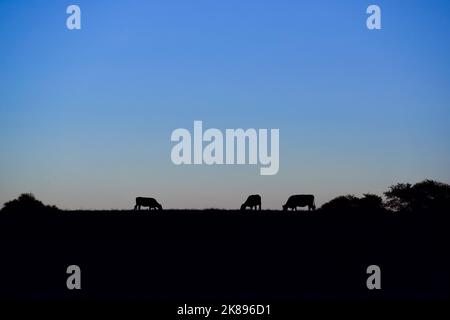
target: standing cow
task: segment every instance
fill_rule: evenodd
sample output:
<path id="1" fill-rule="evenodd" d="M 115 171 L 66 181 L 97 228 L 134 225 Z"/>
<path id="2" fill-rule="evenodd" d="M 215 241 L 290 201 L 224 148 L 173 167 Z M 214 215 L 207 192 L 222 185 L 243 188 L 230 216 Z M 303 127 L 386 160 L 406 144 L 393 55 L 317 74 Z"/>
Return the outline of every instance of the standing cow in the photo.
<path id="1" fill-rule="evenodd" d="M 259 195 L 250 195 L 244 203 L 242 204 L 240 209 L 245 211 L 248 206 L 251 210 L 257 210 L 257 209 L 261 210 L 261 196 Z"/>
<path id="2" fill-rule="evenodd" d="M 162 206 L 153 198 L 143 197 L 137 197 L 136 199 L 136 203 L 134 209 L 135 210 L 140 210 L 142 206 L 143 207 L 148 207 L 150 211 L 152 209 L 157 209 L 162 210 Z"/>
<path id="3" fill-rule="evenodd" d="M 283 211 L 288 211 L 286 210 L 291 209 L 297 211 L 297 207 L 303 207 L 307 206 L 308 207 L 308 211 L 316 209 L 314 197 L 314 195 L 310 195 L 307 194 L 303 195 L 294 195 L 290 196 L 286 203 L 281 207 L 283 207 Z"/>

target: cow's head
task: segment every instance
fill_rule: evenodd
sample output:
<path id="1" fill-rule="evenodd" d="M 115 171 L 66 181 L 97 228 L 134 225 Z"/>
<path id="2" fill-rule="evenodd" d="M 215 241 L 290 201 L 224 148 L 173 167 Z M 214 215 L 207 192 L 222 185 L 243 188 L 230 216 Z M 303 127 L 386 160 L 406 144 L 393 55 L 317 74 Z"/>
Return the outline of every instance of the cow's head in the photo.
<path id="1" fill-rule="evenodd" d="M 159 210 L 162 210 L 163 209 L 161 204 L 158 204 L 157 206 Z"/>
<path id="2" fill-rule="evenodd" d="M 246 204 L 245 203 L 241 205 L 240 210 L 245 210 L 246 208 Z"/>
<path id="3" fill-rule="evenodd" d="M 287 208 L 287 204 L 283 205 L 282 204 L 283 211 L 287 211 L 288 207 Z"/>

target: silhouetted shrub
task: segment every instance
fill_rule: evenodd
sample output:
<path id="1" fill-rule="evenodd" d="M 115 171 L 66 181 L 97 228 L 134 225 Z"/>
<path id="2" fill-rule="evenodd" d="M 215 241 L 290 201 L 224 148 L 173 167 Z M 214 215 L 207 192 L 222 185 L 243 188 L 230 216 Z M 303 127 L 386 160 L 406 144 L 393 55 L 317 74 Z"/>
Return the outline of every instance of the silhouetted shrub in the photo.
<path id="1" fill-rule="evenodd" d="M 384 210 L 384 206 L 382 198 L 380 196 L 373 194 L 364 194 L 364 197 L 357 200 L 358 206 L 361 208 L 368 210 L 373 210 L 375 211 Z"/>
<path id="2" fill-rule="evenodd" d="M 354 211 L 358 210 L 369 211 L 380 211 L 384 210 L 383 201 L 381 197 L 377 195 L 371 194 L 364 194 L 363 198 L 359 198 L 353 195 L 339 196 L 324 204 L 321 208 L 326 211 Z"/>
<path id="3" fill-rule="evenodd" d="M 52 212 L 60 210 L 57 207 L 44 205 L 43 203 L 35 198 L 33 194 L 29 193 L 23 193 L 18 198 L 5 203 L 1 211 L 4 212 L 22 212 L 26 213 L 43 212 Z"/>
<path id="4" fill-rule="evenodd" d="M 400 183 L 390 187 L 389 191 L 385 192 L 385 195 L 387 199 L 386 205 L 391 209 L 398 211 L 421 211 L 425 210 L 448 209 L 450 208 L 450 185 L 432 180 L 425 180 L 414 185 Z"/>
<path id="5" fill-rule="evenodd" d="M 352 209 L 357 207 L 357 202 L 358 198 L 352 195 L 347 195 L 345 196 L 339 196 L 322 205 L 321 209 L 326 210 L 345 210 Z"/>

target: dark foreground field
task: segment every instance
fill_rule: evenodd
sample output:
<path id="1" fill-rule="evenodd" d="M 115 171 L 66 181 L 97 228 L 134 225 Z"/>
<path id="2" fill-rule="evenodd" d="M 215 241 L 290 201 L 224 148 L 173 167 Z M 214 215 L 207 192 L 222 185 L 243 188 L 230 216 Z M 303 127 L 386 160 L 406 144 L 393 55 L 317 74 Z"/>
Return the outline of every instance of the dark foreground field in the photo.
<path id="1" fill-rule="evenodd" d="M 261 301 L 327 299 L 448 299 L 450 295 L 449 233 L 447 220 L 443 219 L 444 214 L 391 214 L 302 212 L 294 213 L 261 211 L 256 213 L 232 211 L 166 211 L 147 211 L 65 211 L 47 214 L 24 213 L 0 214 L 0 298 L 15 299 L 174 299 L 182 301 L 205 300 L 246 300 Z M 66 289 L 66 267 L 73 264 L 79 265 L 81 269 L 82 289 L 71 291 Z M 366 286 L 366 267 L 373 264 L 381 267 L 381 290 L 369 291 Z"/>

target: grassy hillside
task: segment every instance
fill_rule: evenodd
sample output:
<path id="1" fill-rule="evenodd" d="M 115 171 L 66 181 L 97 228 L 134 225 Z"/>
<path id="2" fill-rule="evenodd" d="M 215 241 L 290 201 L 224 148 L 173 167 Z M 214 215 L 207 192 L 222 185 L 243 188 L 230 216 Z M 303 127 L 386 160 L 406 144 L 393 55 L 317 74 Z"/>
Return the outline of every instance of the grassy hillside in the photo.
<path id="1" fill-rule="evenodd" d="M 2 248 L 0 297 L 74 299 L 97 298 L 184 299 L 367 299 L 450 298 L 450 265 L 448 257 L 448 221 L 443 213 L 404 214 L 357 212 L 294 212 L 271 211 L 248 212 L 217 210 L 190 211 L 186 210 L 160 211 L 61 211 L 46 213 L 30 211 L 0 214 L 0 239 Z M 82 291 L 66 290 L 66 267 L 72 264 L 80 265 L 82 272 Z M 366 287 L 366 267 L 372 264 L 380 265 L 382 274 L 382 291 L 369 291 Z"/>

